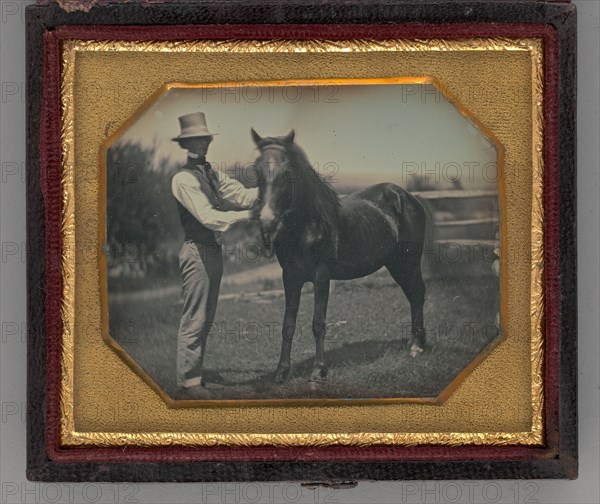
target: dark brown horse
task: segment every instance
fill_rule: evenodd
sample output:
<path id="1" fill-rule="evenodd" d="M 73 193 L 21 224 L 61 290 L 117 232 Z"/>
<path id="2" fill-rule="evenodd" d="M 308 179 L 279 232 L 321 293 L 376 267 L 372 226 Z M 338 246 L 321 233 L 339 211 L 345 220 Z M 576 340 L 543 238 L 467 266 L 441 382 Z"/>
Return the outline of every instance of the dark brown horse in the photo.
<path id="1" fill-rule="evenodd" d="M 285 312 L 283 325 L 281 355 L 275 378 L 277 382 L 285 381 L 290 369 L 290 356 L 302 288 L 307 281 L 314 284 L 314 306 L 312 327 L 316 343 L 316 357 L 310 381 L 319 382 L 325 378 L 327 371 L 324 355 L 324 340 L 326 332 L 326 316 L 331 280 L 346 280 L 367 276 L 385 266 L 403 291 L 411 304 L 412 330 L 413 341 L 409 351 L 413 357 L 419 355 L 425 347 L 425 335 L 423 317 L 425 290 L 421 272 L 421 262 L 427 217 L 427 211 L 418 199 L 400 187 L 390 183 L 381 183 L 340 198 L 330 185 L 318 175 L 299 146 L 294 143 L 294 131 L 284 137 L 261 137 L 252 129 L 252 137 L 261 153 L 255 164 L 258 176 L 260 206 L 256 209 L 260 219 L 264 245 L 270 254 L 275 253 L 283 271 L 283 281 L 285 292 Z"/>

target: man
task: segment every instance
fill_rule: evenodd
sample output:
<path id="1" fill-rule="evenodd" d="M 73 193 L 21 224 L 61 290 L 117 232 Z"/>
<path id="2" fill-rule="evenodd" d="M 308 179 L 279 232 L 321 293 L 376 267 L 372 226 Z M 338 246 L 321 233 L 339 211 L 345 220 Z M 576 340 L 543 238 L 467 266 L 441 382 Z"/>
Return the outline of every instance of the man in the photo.
<path id="1" fill-rule="evenodd" d="M 250 210 L 258 197 L 258 188 L 246 188 L 239 182 L 212 168 L 206 160 L 206 154 L 215 134 L 208 131 L 204 113 L 198 112 L 179 117 L 181 134 L 172 140 L 188 151 L 187 163 L 172 177 L 171 190 L 176 200 L 181 224 L 184 231 L 184 242 L 179 256 L 183 291 L 183 309 L 178 334 L 177 361 L 177 382 L 181 392 L 178 399 L 196 399 L 207 398 L 208 394 L 202 387 L 202 368 L 208 334 L 214 318 L 223 270 L 222 253 L 219 238 L 232 224 L 252 218 Z"/>

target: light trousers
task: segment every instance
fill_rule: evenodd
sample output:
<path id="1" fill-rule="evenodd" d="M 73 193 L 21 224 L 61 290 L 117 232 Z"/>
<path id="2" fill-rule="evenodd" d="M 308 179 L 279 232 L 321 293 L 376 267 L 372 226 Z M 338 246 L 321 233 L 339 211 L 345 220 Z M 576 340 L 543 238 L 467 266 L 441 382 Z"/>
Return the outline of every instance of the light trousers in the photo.
<path id="1" fill-rule="evenodd" d="M 216 243 L 199 243 L 192 241 L 185 241 L 180 251 L 179 260 L 182 281 L 183 307 L 178 333 L 177 352 L 177 386 L 186 388 L 201 385 L 203 363 L 208 335 L 211 330 L 216 310 L 223 268 L 222 247 Z"/>

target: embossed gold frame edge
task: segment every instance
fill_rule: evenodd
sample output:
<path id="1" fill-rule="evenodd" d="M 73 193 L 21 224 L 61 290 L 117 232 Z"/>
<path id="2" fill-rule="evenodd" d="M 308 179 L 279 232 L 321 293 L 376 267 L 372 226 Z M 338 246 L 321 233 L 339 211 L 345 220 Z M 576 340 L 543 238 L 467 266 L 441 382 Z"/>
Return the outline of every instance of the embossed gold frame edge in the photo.
<path id="1" fill-rule="evenodd" d="M 543 41 L 537 38 L 506 39 L 502 38 L 471 38 L 473 39 L 415 40 L 408 39 L 327 41 L 295 40 L 236 40 L 224 41 L 206 40 L 144 43 L 142 48 L 135 42 L 125 41 L 65 40 L 62 48 L 61 103 L 62 227 L 63 253 L 61 259 L 63 290 L 61 313 L 63 328 L 61 346 L 60 423 L 61 446 L 160 446 L 171 445 L 194 446 L 354 446 L 391 445 L 411 446 L 423 444 L 451 446 L 470 445 L 512 445 L 543 446 L 544 400 L 543 366 L 544 352 L 543 344 L 544 302 L 543 269 L 544 236 L 543 179 L 544 174 L 543 139 L 544 134 L 543 115 L 544 82 L 543 73 Z M 121 432 L 76 432 L 73 404 L 74 396 L 74 302 L 75 261 L 74 156 L 74 120 L 73 93 L 76 52 L 81 50 L 102 51 L 146 51 L 175 52 L 181 51 L 240 52 L 254 52 L 419 51 L 489 50 L 528 51 L 531 55 L 532 83 L 532 154 L 531 309 L 532 428 L 529 432 L 439 433 L 292 433 L 270 434 L 245 433 L 239 434 L 172 432 L 125 433 Z M 504 190 L 500 184 L 500 202 L 504 201 Z M 104 303 L 106 292 L 101 289 Z"/>
<path id="2" fill-rule="evenodd" d="M 337 406 L 348 405 L 355 406 L 405 403 L 442 405 L 486 356 L 506 338 L 504 331 L 500 331 L 498 336 L 485 346 L 481 351 L 446 387 L 437 397 L 415 397 L 397 398 L 391 397 L 367 399 L 255 399 L 235 400 L 231 399 L 215 400 L 178 400 L 171 398 L 110 334 L 108 319 L 108 291 L 105 253 L 100 251 L 100 271 L 102 323 L 102 340 L 171 408 L 210 407 L 227 407 L 243 405 L 258 406 L 264 405 L 275 406 Z M 254 86 L 280 87 L 287 86 L 341 86 L 368 85 L 428 84 L 433 86 L 485 135 L 491 140 L 498 154 L 498 190 L 501 214 L 505 206 L 504 157 L 504 147 L 491 130 L 475 117 L 442 83 L 438 78 L 430 76 L 403 76 L 399 77 L 371 78 L 292 79 L 288 80 L 214 82 L 199 84 L 176 82 L 166 84 L 150 95 L 131 117 L 117 128 L 101 145 L 99 158 L 100 174 L 100 194 L 107 195 L 107 153 L 122 133 L 138 120 L 164 93 L 174 89 L 203 89 Z M 500 315 L 503 327 L 507 327 L 507 261 L 501 261 L 501 298 Z M 106 198 L 102 197 L 99 206 L 99 243 L 104 243 L 106 239 Z M 506 250 L 506 220 L 501 219 L 501 250 Z"/>

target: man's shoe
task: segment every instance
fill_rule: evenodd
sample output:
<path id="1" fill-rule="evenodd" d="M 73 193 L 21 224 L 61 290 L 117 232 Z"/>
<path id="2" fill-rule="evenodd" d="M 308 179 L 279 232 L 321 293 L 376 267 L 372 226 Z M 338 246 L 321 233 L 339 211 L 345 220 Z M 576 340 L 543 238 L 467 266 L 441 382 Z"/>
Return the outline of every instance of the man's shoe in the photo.
<path id="1" fill-rule="evenodd" d="M 207 390 L 201 385 L 197 385 L 192 387 L 180 389 L 175 395 L 174 398 L 177 400 L 207 400 L 211 399 L 211 393 Z"/>

